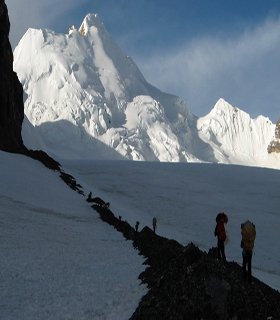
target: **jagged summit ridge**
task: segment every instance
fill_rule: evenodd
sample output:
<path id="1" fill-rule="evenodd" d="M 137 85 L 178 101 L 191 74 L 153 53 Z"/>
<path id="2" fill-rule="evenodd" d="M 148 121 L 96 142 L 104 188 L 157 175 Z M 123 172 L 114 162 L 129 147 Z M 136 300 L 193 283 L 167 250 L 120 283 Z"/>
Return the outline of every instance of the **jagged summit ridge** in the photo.
<path id="1" fill-rule="evenodd" d="M 279 160 L 277 155 L 268 154 L 267 148 L 273 137 L 275 126 L 269 119 L 261 116 L 253 120 L 248 114 L 220 99 L 208 115 L 199 119 L 191 113 L 185 103 L 178 97 L 163 92 L 148 83 L 132 59 L 125 54 L 112 38 L 96 14 L 88 14 L 78 30 L 71 28 L 69 34 L 59 34 L 49 30 L 41 30 L 29 29 L 15 50 L 14 67 L 22 83 L 26 94 L 25 109 L 26 119 L 23 130 L 24 142 L 32 148 L 44 148 L 52 155 L 58 158 L 83 159 L 123 159 L 157 161 L 198 161 L 232 163 L 273 167 L 279 168 Z"/>
<path id="2" fill-rule="evenodd" d="M 105 29 L 103 24 L 98 15 L 99 14 L 87 14 L 79 29 L 79 33 L 84 36 L 89 32 L 91 28 L 97 29 L 97 30 L 105 32 Z"/>
<path id="3" fill-rule="evenodd" d="M 239 108 L 231 105 L 231 104 L 222 98 L 220 98 L 216 103 L 213 108 L 210 112 L 211 115 L 223 117 L 226 119 L 228 119 L 232 120 L 236 118 L 245 119 L 249 121 L 255 119 L 251 119 L 250 115 Z M 269 125 L 273 125 L 269 118 L 268 118 L 261 115 L 256 118 L 258 119 L 263 119 L 260 121 L 263 121 L 269 123 Z"/>

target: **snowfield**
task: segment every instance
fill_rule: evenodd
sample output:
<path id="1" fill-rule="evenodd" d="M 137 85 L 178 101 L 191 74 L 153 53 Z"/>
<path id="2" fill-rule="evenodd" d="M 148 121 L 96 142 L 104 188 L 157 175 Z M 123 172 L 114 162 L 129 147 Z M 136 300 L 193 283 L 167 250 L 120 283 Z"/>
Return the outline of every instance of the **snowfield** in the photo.
<path id="1" fill-rule="evenodd" d="M 89 205 L 82 196 L 74 192 L 59 178 L 57 174 L 47 169 L 40 163 L 23 156 L 0 152 L 0 177 L 1 181 L 0 192 L 0 249 L 1 253 L 0 268 L 0 283 L 1 319 L 29 319 L 128 319 L 136 308 L 140 299 L 147 291 L 146 286 L 140 284 L 138 276 L 144 269 L 143 263 L 144 258 L 139 256 L 130 243 L 111 227 L 100 221 L 97 214 Z"/>
<path id="2" fill-rule="evenodd" d="M 93 192 L 93 196 L 98 195 L 110 202 L 112 211 L 121 214 L 133 227 L 137 219 L 140 223 L 140 229 L 146 225 L 152 227 L 152 216 L 158 217 L 158 234 L 176 240 L 185 245 L 192 241 L 204 251 L 216 245 L 216 240 L 214 236 L 215 220 L 217 213 L 223 211 L 228 214 L 229 222 L 227 226 L 228 240 L 226 251 L 228 259 L 241 263 L 242 259 L 240 244 L 241 238 L 240 227 L 241 223 L 248 219 L 252 220 L 256 226 L 257 234 L 256 245 L 253 258 L 253 273 L 274 288 L 280 290 L 280 255 L 277 243 L 280 227 L 280 200 L 279 196 L 280 184 L 280 170 L 230 165 L 177 163 L 140 162 L 124 161 L 83 161 L 79 162 L 65 162 L 64 166 L 78 178 L 83 181 L 83 185 Z"/>
<path id="3" fill-rule="evenodd" d="M 100 220 L 97 214 L 85 200 L 86 198 L 73 191 L 58 178 L 58 173 L 48 170 L 38 162 L 22 156 L 0 152 L 0 232 L 1 238 L 0 247 L 2 259 L 0 263 L 1 277 L 1 315 L 7 319 L 129 319 L 147 289 L 138 279 L 138 275 L 144 270 L 144 258 L 138 255 L 131 242 L 126 240 L 114 229 Z M 227 258 L 241 263 L 240 232 L 240 224 L 249 218 L 256 224 L 257 236 L 253 261 L 253 274 L 274 288 L 280 291 L 280 256 L 278 248 L 278 242 L 280 223 L 280 205 L 279 192 L 280 170 L 226 165 L 120 161 L 63 161 L 63 167 L 66 172 L 73 174 L 82 185 L 86 194 L 91 191 L 94 196 L 99 196 L 111 203 L 111 210 L 134 226 L 137 220 L 140 222 L 140 230 L 146 225 L 151 227 L 153 216 L 158 218 L 158 234 L 175 239 L 184 245 L 192 241 L 204 251 L 217 244 L 214 235 L 215 219 L 217 212 L 224 211 L 230 216 L 227 228 L 229 241 L 226 247 Z"/>

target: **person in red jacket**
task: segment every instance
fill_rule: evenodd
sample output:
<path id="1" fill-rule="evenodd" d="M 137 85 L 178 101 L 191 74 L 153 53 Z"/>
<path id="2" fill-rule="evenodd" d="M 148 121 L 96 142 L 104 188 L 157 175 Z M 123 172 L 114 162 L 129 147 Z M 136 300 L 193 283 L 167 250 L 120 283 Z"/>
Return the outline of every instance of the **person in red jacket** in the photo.
<path id="1" fill-rule="evenodd" d="M 225 249 L 225 245 L 224 245 L 226 238 L 226 233 L 224 224 L 228 222 L 228 219 L 226 214 L 224 213 L 219 213 L 216 218 L 216 222 L 217 222 L 215 230 L 215 236 L 217 236 L 217 241 L 218 255 L 218 259 L 223 261 L 226 262 Z"/>

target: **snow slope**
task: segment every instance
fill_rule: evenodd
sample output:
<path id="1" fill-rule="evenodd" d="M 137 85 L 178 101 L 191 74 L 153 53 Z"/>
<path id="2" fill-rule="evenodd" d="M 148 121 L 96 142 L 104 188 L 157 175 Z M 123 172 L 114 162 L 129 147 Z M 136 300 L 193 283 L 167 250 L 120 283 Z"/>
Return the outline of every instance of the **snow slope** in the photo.
<path id="1" fill-rule="evenodd" d="M 279 211 L 280 203 L 279 193 L 280 183 L 280 170 L 231 165 L 145 162 L 121 161 L 82 161 L 78 162 L 68 161 L 63 164 L 85 186 L 85 190 L 92 191 L 94 195 L 98 195 L 111 203 L 112 211 L 123 216 L 133 227 L 136 221 L 140 221 L 140 230 L 146 225 L 152 227 L 152 218 L 157 216 L 159 234 L 176 240 L 185 245 L 191 241 L 207 252 L 211 247 L 216 246 L 216 240 L 214 236 L 215 218 L 218 212 L 225 211 L 230 219 L 227 228 L 229 240 L 226 247 L 227 259 L 242 262 L 240 243 L 241 238 L 240 224 L 248 219 L 252 220 L 256 224 L 257 235 L 253 259 L 253 274 L 276 289 L 280 291 L 280 255 L 278 245 L 280 222 L 280 215 Z"/>
<path id="2" fill-rule="evenodd" d="M 26 116 L 23 128 L 23 136 L 26 146 L 35 149 L 43 149 L 55 157 L 63 159 L 122 159 L 173 162 L 207 162 L 230 163 L 267 167 L 280 168 L 280 154 L 268 154 L 267 148 L 274 136 L 275 125 L 268 119 L 262 116 L 252 120 L 249 115 L 221 99 L 217 103 L 209 114 L 199 119 L 190 112 L 184 102 L 178 97 L 162 92 L 147 82 L 131 58 L 125 55 L 113 40 L 96 14 L 89 14 L 85 18 L 79 30 L 71 27 L 68 34 L 58 34 L 50 30 L 41 30 L 29 29 L 21 40 L 14 53 L 14 68 L 18 75 L 26 94 L 25 109 Z"/>
<path id="3" fill-rule="evenodd" d="M 65 185 L 55 172 L 48 170 L 38 162 L 22 156 L 0 152 L 0 244 L 1 318 L 6 319 L 129 319 L 142 296 L 147 292 L 147 288 L 139 283 L 138 276 L 144 269 L 143 258 L 134 250 L 130 241 L 126 241 L 115 229 L 101 221 L 82 195 L 77 194 Z M 122 161 L 66 161 L 63 168 L 75 176 L 86 192 L 92 191 L 94 196 L 100 196 L 111 203 L 112 211 L 134 225 L 137 219 L 140 223 L 140 230 L 146 225 L 151 227 L 152 217 L 156 216 L 158 221 L 158 233 L 186 244 L 192 241 L 202 249 L 207 250 L 216 244 L 214 236 L 215 218 L 219 211 L 225 210 L 230 218 L 227 226 L 229 241 L 226 248 L 227 259 L 241 262 L 240 234 L 240 223 L 249 218 L 256 224 L 257 236 L 253 261 L 253 274 L 280 291 L 280 258 L 277 241 L 279 235 L 280 219 L 279 208 L 280 204 L 279 191 L 280 171 L 276 170 L 226 165 Z"/>
<path id="4" fill-rule="evenodd" d="M 0 152 L 0 250 L 1 254 L 0 265 L 0 281 L 1 319 L 29 319 L 128 319 L 135 310 L 141 297 L 145 294 L 147 290 L 138 279 L 139 274 L 144 270 L 143 259 L 124 238 L 111 227 L 102 222 L 83 197 L 74 192 L 66 185 L 62 181 L 57 174 L 47 169 L 40 163 L 23 156 Z"/>

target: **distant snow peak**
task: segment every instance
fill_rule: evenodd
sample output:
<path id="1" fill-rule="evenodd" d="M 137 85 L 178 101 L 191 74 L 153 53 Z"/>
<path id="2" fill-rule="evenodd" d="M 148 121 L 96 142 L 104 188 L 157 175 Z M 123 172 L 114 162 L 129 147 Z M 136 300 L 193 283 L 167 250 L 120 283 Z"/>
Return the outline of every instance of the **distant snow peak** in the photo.
<path id="1" fill-rule="evenodd" d="M 219 98 L 219 99 L 216 103 L 214 107 L 215 108 L 219 108 L 228 107 L 226 108 L 230 107 L 230 108 L 232 107 L 227 101 L 222 98 Z"/>
<path id="2" fill-rule="evenodd" d="M 214 158 L 223 163 L 230 163 L 265 166 L 279 168 L 279 159 L 273 157 L 269 157 L 267 151 L 267 147 L 272 140 L 275 128 L 275 126 L 269 119 L 262 116 L 252 119 L 249 114 L 231 105 L 221 98 L 215 105 L 209 114 L 202 118 L 198 119 L 197 126 L 200 138 L 211 146 L 214 154 Z"/>
<path id="3" fill-rule="evenodd" d="M 212 114 L 214 113 L 218 115 L 230 115 L 232 116 L 236 114 L 240 111 L 242 111 L 238 108 L 233 106 L 222 98 L 220 98 L 215 105 L 211 112 Z"/>

